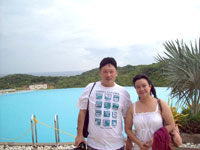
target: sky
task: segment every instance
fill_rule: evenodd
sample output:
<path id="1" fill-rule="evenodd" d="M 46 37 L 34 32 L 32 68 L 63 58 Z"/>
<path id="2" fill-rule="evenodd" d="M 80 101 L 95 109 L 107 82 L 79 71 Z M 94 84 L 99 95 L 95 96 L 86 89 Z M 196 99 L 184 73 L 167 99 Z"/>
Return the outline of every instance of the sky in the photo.
<path id="1" fill-rule="evenodd" d="M 149 64 L 156 63 L 155 57 L 159 54 L 163 56 L 165 51 L 163 44 L 165 42 L 178 39 L 187 42 L 194 42 L 200 38 L 200 0 L 0 0 L 0 74 L 28 73 L 47 72 L 78 71 L 87 71 L 98 67 L 101 60 L 105 57 L 114 57 L 119 66 Z"/>

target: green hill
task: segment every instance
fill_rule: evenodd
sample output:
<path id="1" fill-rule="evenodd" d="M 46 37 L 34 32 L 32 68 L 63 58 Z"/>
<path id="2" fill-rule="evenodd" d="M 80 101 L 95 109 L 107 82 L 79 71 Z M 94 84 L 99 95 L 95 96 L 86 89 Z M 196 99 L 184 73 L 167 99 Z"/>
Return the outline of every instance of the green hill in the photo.
<path id="1" fill-rule="evenodd" d="M 0 89 L 24 89 L 28 87 L 29 85 L 34 84 L 47 83 L 49 88 L 66 88 L 79 87 L 83 87 L 87 85 L 88 83 L 100 80 L 100 78 L 98 72 L 98 68 L 85 72 L 80 75 L 73 76 L 67 77 L 62 77 L 42 76 L 35 76 L 23 74 L 18 74 L 10 75 L 3 77 L 0 78 Z M 167 86 L 167 81 L 166 81 L 162 71 L 162 64 L 160 63 L 152 63 L 154 64 L 147 65 L 143 65 L 133 66 L 129 65 L 122 67 L 118 67 L 118 76 L 115 82 L 123 86 L 132 86 L 132 78 L 137 74 L 145 74 L 149 76 L 155 86 L 157 86 L 162 87 Z"/>

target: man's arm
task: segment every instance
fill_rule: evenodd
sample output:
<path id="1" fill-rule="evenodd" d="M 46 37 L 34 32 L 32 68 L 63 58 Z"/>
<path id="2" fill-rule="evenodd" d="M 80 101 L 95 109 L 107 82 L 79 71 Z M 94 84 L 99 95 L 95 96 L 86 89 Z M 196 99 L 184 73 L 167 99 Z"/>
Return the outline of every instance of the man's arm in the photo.
<path id="1" fill-rule="evenodd" d="M 82 142 L 86 143 L 85 139 L 84 141 L 83 132 L 83 127 L 85 119 L 86 112 L 87 110 L 80 109 L 78 119 L 78 120 L 77 135 L 75 141 L 75 146 L 78 147 L 78 145 Z"/>

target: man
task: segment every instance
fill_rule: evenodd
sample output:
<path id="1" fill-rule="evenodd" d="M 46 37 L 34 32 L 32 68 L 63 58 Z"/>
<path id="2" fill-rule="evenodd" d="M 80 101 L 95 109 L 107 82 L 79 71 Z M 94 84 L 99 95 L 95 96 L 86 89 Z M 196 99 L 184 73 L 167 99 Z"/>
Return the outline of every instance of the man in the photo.
<path id="1" fill-rule="evenodd" d="M 115 83 L 116 78 L 118 74 L 117 71 L 117 64 L 114 58 L 108 57 L 102 60 L 100 64 L 99 70 L 99 74 L 102 80 L 97 82 L 96 83 L 93 89 L 91 87 L 95 84 L 93 83 L 88 84 L 84 90 L 78 101 L 77 107 L 80 109 L 78 119 L 77 138 L 76 136 L 75 143 L 76 147 L 82 142 L 86 143 L 82 134 L 83 130 L 83 126 L 85 118 L 88 100 L 88 96 L 89 98 L 89 122 L 88 130 L 89 134 L 87 138 L 87 144 L 88 150 L 124 150 L 124 138 L 122 132 L 123 127 L 122 125 L 123 121 L 122 120 L 122 116 L 125 117 L 129 107 L 131 103 L 130 99 L 130 95 L 128 93 L 125 88 Z M 89 95 L 91 88 L 92 90 L 90 97 Z"/>

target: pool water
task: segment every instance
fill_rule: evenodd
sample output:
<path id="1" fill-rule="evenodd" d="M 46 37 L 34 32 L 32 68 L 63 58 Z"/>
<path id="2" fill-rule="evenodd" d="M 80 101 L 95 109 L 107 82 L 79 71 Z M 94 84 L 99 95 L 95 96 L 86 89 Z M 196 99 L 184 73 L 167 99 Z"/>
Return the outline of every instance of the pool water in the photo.
<path id="1" fill-rule="evenodd" d="M 66 89 L 59 89 L 47 90 L 35 91 L 19 93 L 15 93 L 0 95 L 0 142 L 19 142 L 32 143 L 32 135 L 31 130 L 26 134 L 22 137 L 21 137 L 25 132 L 31 128 L 31 117 L 33 113 L 36 116 L 37 120 L 50 126 L 54 127 L 54 117 L 57 113 L 59 120 L 59 129 L 63 131 L 72 135 L 76 136 L 77 120 L 79 109 L 76 107 L 77 101 L 83 91 L 84 88 L 70 88 Z M 38 143 L 46 143 L 55 142 L 55 131 L 51 128 L 40 123 L 37 123 L 37 127 Z M 157 95 L 160 98 L 168 101 L 168 96 L 170 91 L 163 87 L 156 87 Z M 60 133 L 60 142 L 74 142 L 75 138 L 74 137 L 61 132 Z M 136 101 L 138 97 L 133 87 L 126 87 L 131 96 L 132 102 Z M 19 137 L 21 138 L 15 140 L 11 140 Z"/>

